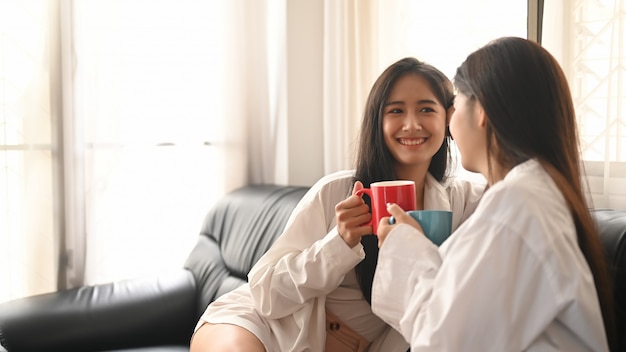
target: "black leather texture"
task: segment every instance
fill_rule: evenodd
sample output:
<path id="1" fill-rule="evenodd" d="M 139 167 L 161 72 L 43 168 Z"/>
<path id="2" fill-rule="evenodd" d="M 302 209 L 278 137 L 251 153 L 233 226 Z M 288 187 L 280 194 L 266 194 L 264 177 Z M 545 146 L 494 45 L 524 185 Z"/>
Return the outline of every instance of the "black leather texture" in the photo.
<path id="1" fill-rule="evenodd" d="M 0 305 L 0 332 L 3 346 L 9 351 L 102 351 L 145 346 L 147 340 L 153 345 L 165 345 L 188 344 L 193 320 L 196 315 L 194 307 L 188 304 L 195 299 L 196 292 L 193 274 L 181 268 L 155 276 L 94 286 L 89 286 L 58 292 L 23 298 Z"/>
<path id="2" fill-rule="evenodd" d="M 619 341 L 619 351 L 626 351 L 626 212 L 617 210 L 605 209 L 594 209 L 591 213 L 595 217 L 604 250 L 606 255 L 614 289 L 615 307 L 616 315 L 617 333 Z"/>
<path id="3" fill-rule="evenodd" d="M 308 188 L 304 187 L 264 185 L 243 188 L 232 192 L 222 199 L 205 218 L 197 244 L 186 261 L 185 268 L 193 272 L 198 283 L 199 299 L 197 306 L 198 317 L 203 313 L 207 305 L 221 295 L 239 286 L 247 281 L 247 274 L 252 267 L 269 248 L 282 232 L 291 213 Z"/>

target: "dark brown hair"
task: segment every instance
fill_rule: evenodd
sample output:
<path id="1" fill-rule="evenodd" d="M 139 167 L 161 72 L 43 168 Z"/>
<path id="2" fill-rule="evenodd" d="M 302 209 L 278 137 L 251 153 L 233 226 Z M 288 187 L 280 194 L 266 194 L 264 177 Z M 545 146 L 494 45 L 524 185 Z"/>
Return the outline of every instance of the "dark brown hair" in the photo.
<path id="1" fill-rule="evenodd" d="M 355 180 L 359 180 L 367 187 L 374 182 L 396 179 L 395 168 L 397 162 L 385 144 L 382 125 L 384 106 L 395 83 L 399 78 L 409 74 L 415 74 L 426 79 L 432 91 L 441 105 L 447 108 L 452 104 L 454 95 L 452 83 L 441 71 L 430 65 L 414 58 L 403 58 L 390 66 L 378 77 L 370 91 L 365 108 L 361 127 L 358 154 L 356 164 Z M 365 259 L 356 266 L 356 273 L 361 289 L 367 301 L 371 303 L 371 289 L 378 256 L 378 244 L 377 239 L 374 235 L 362 236 L 361 242 L 365 252 Z M 441 183 L 450 175 L 448 166 L 450 160 L 449 137 L 445 137 L 441 146 L 432 159 L 429 166 L 429 173 Z"/>
<path id="2" fill-rule="evenodd" d="M 468 56 L 466 60 L 457 70 L 454 80 L 458 92 L 481 104 L 488 117 L 486 126 L 488 160 L 492 157 L 504 166 L 511 167 L 530 159 L 537 159 L 550 175 L 563 195 L 572 215 L 577 233 L 578 244 L 592 271 L 600 303 L 609 344 L 615 347 L 615 331 L 612 289 L 598 233 L 584 196 L 582 168 L 575 112 L 567 80 L 560 66 L 551 54 L 538 44 L 522 38 L 506 37 L 495 40 Z M 489 174 L 493 172 L 489 163 Z"/>

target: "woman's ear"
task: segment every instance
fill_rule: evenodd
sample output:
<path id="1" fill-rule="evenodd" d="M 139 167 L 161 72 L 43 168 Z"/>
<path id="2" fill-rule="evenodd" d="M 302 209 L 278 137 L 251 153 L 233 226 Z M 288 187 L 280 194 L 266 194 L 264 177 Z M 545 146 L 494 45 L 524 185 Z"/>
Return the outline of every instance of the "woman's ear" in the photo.
<path id="1" fill-rule="evenodd" d="M 454 111 L 454 106 L 452 105 L 447 109 L 446 116 L 446 129 L 445 136 L 450 138 L 453 139 L 453 138 L 451 134 L 449 126 L 450 126 L 450 122 L 452 114 Z"/>
<path id="2" fill-rule="evenodd" d="M 478 126 L 482 127 L 483 128 L 485 127 L 487 122 L 487 117 L 488 119 L 486 112 L 480 103 L 481 102 L 476 101 L 475 106 L 475 114 L 477 115 L 478 119 Z"/>
<path id="3" fill-rule="evenodd" d="M 487 115 L 484 109 L 483 109 L 481 105 L 478 110 L 478 122 L 479 126 L 484 128 L 486 125 L 487 119 Z"/>

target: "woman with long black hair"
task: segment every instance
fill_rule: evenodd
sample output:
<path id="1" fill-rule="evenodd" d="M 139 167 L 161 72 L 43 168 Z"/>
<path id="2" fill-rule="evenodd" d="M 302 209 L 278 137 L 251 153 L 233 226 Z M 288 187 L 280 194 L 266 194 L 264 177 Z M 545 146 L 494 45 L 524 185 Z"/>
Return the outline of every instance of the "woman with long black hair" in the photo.
<path id="1" fill-rule="evenodd" d="M 387 210 L 398 220 L 391 226 L 386 218 L 381 219 L 379 229 L 380 253 L 373 286 L 372 303 L 373 311 L 400 332 L 411 344 L 412 351 L 607 351 L 613 344 L 615 334 L 612 295 L 599 237 L 583 192 L 584 177 L 582 173 L 576 119 L 572 98 L 565 75 L 552 55 L 538 44 L 521 38 L 505 37 L 491 42 L 470 55 L 457 70 L 454 80 L 457 91 L 450 123 L 450 130 L 460 151 L 463 168 L 483 174 L 489 185 L 474 213 L 438 248 L 423 235 L 420 225 L 393 204 Z"/>

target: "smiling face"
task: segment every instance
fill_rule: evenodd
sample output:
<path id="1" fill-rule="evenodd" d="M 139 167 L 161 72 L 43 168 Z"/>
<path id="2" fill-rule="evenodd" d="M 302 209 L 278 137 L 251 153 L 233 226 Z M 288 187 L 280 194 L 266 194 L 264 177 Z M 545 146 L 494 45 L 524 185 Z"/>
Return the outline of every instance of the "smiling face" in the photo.
<path id="1" fill-rule="evenodd" d="M 416 74 L 407 74 L 397 79 L 383 108 L 383 131 L 385 143 L 396 161 L 396 169 L 419 167 L 428 168 L 431 159 L 441 146 L 445 137 L 446 123 L 446 107 L 439 102 L 430 87 L 426 79 Z"/>

